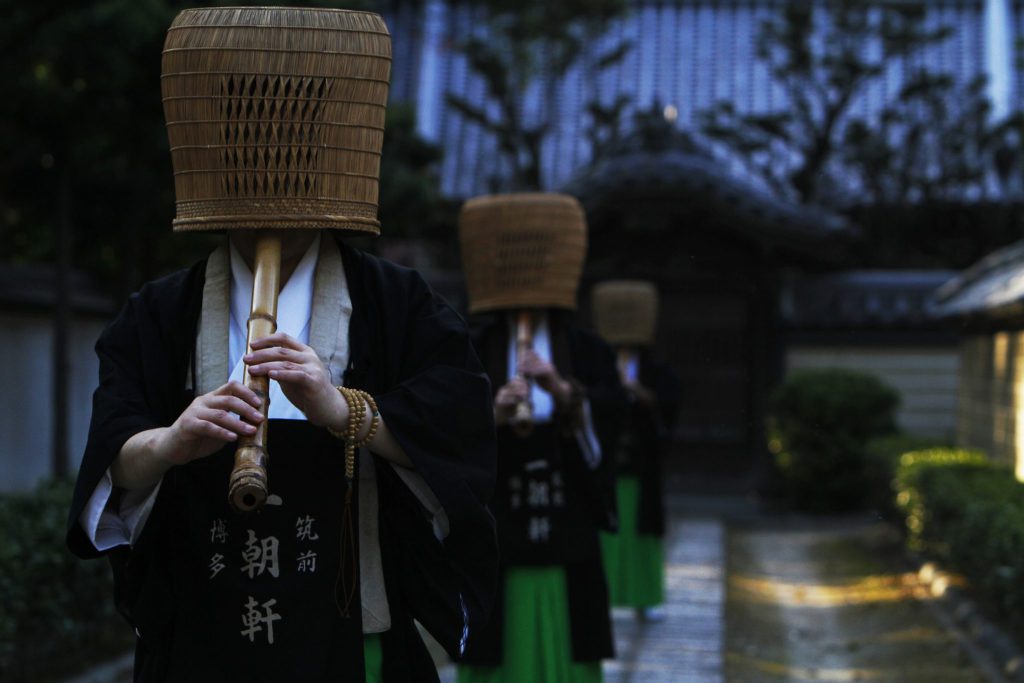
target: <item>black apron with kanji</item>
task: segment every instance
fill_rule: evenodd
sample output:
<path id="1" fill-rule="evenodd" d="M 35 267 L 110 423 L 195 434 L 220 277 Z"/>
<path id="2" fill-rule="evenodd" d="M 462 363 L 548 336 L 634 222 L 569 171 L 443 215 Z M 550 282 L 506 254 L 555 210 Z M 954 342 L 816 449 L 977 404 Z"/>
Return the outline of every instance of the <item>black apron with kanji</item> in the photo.
<path id="1" fill-rule="evenodd" d="M 171 522 L 170 553 L 174 571 L 170 588 L 176 605 L 169 673 L 169 680 L 327 680 L 344 657 L 348 667 L 363 667 L 358 650 L 344 645 L 361 642 L 361 620 L 357 605 L 347 604 L 339 583 L 341 525 L 345 487 L 343 460 L 339 443 L 324 430 L 297 420 L 270 420 L 268 434 L 270 497 L 260 511 L 238 514 L 229 505 L 225 487 L 232 465 L 231 449 L 179 469 L 168 504 L 184 512 Z"/>
<path id="2" fill-rule="evenodd" d="M 492 504 L 497 521 L 502 554 L 502 563 L 506 565 L 545 565 L 562 564 L 580 559 L 588 555 L 593 548 L 587 533 L 594 528 L 586 506 L 581 499 L 581 482 L 576 478 L 577 470 L 568 459 L 579 457 L 574 445 L 568 445 L 561 426 L 553 421 L 536 425 L 528 435 L 520 435 L 508 426 L 498 427 L 499 458 L 496 496 Z"/>

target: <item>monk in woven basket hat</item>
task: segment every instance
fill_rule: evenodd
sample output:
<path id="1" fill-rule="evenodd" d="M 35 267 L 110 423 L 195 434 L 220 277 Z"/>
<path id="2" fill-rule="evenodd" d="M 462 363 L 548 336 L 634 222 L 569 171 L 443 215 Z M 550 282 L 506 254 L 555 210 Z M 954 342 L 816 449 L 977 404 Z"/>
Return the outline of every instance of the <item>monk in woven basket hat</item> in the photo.
<path id="1" fill-rule="evenodd" d="M 226 233 L 225 243 L 203 262 L 142 287 L 98 340 L 100 381 L 70 517 L 68 544 L 79 557 L 109 556 L 114 568 L 117 606 L 137 633 L 135 681 L 307 681 L 408 683 L 439 680 L 414 618 L 458 659 L 486 620 L 498 570 L 494 523 L 486 506 L 494 484 L 495 442 L 490 388 L 462 319 L 413 272 L 358 252 L 338 239 L 343 234 L 377 234 L 377 187 L 391 48 L 382 18 L 362 12 L 276 8 L 215 8 L 182 12 L 168 31 L 163 58 L 163 96 L 175 176 L 178 231 L 214 230 Z"/>
<path id="2" fill-rule="evenodd" d="M 654 283 L 637 280 L 614 280 L 600 283 L 591 292 L 592 316 L 598 333 L 617 349 L 619 375 L 628 393 L 630 406 L 619 439 L 612 451 L 616 464 L 616 492 L 619 528 L 615 534 L 602 534 L 602 546 L 613 606 L 634 608 L 640 618 L 649 621 L 661 621 L 665 579 L 663 542 L 665 519 L 662 462 L 668 447 L 670 430 L 677 407 L 678 383 L 671 368 L 656 361 L 651 350 L 654 341 L 658 312 L 658 293 Z"/>
<path id="3" fill-rule="evenodd" d="M 501 589 L 489 624 L 472 644 L 459 671 L 460 683 L 578 683 L 602 680 L 601 659 L 613 656 L 607 589 L 600 554 L 598 530 L 614 528 L 610 472 L 600 444 L 614 440 L 613 427 L 625 403 L 609 346 L 571 324 L 586 247 L 586 225 L 582 209 L 574 198 L 555 194 L 513 194 L 479 197 L 466 202 L 460 216 L 460 238 L 476 347 L 494 386 L 498 442 L 498 486 L 492 506 L 497 519 L 502 560 Z"/>

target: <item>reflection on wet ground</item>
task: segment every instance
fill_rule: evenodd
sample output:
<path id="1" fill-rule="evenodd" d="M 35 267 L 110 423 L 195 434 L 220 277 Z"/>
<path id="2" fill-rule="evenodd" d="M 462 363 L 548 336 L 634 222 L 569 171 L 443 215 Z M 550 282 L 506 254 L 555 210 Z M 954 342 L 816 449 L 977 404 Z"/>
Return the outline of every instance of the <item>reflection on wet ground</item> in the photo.
<path id="1" fill-rule="evenodd" d="M 677 513 L 673 515 L 666 541 L 666 593 L 665 620 L 650 624 L 638 620 L 631 610 L 613 610 L 617 659 L 605 662 L 605 683 L 722 683 L 722 654 L 725 636 L 724 606 L 725 602 L 724 568 L 725 562 L 725 534 L 723 522 L 715 518 L 689 516 Z"/>
<path id="2" fill-rule="evenodd" d="M 908 572 L 896 555 L 891 531 L 883 525 L 865 521 L 788 519 L 764 521 L 731 530 L 728 547 L 726 675 L 730 683 L 769 683 L 777 681 L 858 681 L 972 683 L 987 680 L 948 632 L 935 619 L 925 602 L 932 598 L 913 572 Z"/>

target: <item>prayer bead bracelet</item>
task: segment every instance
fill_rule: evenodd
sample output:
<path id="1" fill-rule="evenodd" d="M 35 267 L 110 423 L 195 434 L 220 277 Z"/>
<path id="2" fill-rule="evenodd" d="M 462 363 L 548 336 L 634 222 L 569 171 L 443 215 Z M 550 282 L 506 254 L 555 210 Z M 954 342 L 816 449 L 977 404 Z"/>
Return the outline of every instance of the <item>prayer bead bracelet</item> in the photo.
<path id="1" fill-rule="evenodd" d="M 380 422 L 380 417 L 377 404 L 373 398 L 368 392 L 343 386 L 336 386 L 337 390 L 345 400 L 349 411 L 348 421 L 344 430 L 334 430 L 328 426 L 329 433 L 345 442 L 345 476 L 350 481 L 354 478 L 356 449 L 364 447 L 373 440 L 379 428 Z M 368 434 L 361 440 L 358 436 L 366 421 L 368 405 L 370 409 L 371 418 Z"/>

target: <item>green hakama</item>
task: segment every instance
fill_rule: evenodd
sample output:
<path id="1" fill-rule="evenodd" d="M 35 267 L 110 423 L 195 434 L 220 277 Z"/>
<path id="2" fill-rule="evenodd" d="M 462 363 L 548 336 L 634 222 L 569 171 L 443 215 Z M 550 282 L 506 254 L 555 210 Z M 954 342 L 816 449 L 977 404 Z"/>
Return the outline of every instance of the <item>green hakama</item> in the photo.
<path id="1" fill-rule="evenodd" d="M 503 664 L 498 666 L 459 665 L 458 683 L 602 683 L 603 677 L 600 661 L 576 662 L 572 654 L 568 600 L 564 568 L 560 566 L 531 567 L 522 566 L 507 568 L 505 582 L 505 624 L 503 642 Z"/>
<path id="2" fill-rule="evenodd" d="M 379 634 L 365 634 L 363 639 L 364 657 L 365 683 L 381 683 L 383 680 L 383 653 Z"/>
<path id="3" fill-rule="evenodd" d="M 638 533 L 640 498 L 640 480 L 636 477 L 625 476 L 619 478 L 616 487 L 620 529 L 616 534 L 602 533 L 602 550 L 612 605 L 620 607 L 646 608 L 661 605 L 664 601 L 664 554 L 662 538 L 655 535 Z"/>

